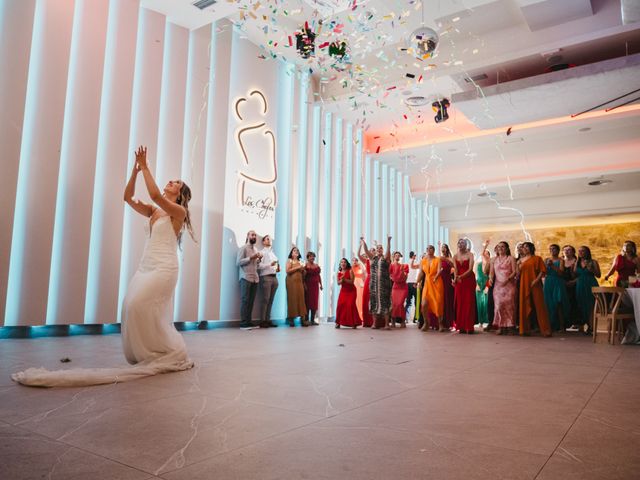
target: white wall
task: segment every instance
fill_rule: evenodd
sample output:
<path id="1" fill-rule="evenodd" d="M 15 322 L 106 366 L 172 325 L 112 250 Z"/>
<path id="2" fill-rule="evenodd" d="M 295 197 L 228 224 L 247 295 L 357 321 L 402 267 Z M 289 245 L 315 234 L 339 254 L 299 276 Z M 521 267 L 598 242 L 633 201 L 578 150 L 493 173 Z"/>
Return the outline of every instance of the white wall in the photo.
<path id="1" fill-rule="evenodd" d="M 404 207 L 415 202 L 402 187 L 408 180 L 398 172 L 386 175 L 384 184 L 363 152 L 362 131 L 314 103 L 315 81 L 282 61 L 259 59 L 260 50 L 225 20 L 191 31 L 167 21 L 163 15 L 140 7 L 139 0 L 29 0 L 0 3 L 0 146 L 5 185 L 0 193 L 3 206 L 8 207 L 0 229 L 0 326 L 118 322 L 120 304 L 144 248 L 146 219 L 126 208 L 121 197 L 133 164 L 133 149 L 146 144 L 150 163 L 161 188 L 170 179 L 182 178 L 193 189 L 190 210 L 197 242 L 183 236 L 180 274 L 175 299 L 175 321 L 224 320 L 239 318 L 239 287 L 235 257 L 248 229 L 275 236 L 275 249 L 283 265 L 293 243 L 305 251 L 313 247 L 324 270 L 325 289 L 320 316 L 332 316 L 336 303 L 334 281 L 339 257 L 355 254 L 360 236 L 377 224 L 376 239 L 383 240 L 382 225 L 396 226 L 394 248 L 406 248 L 408 238 L 418 238 L 426 219 L 415 214 L 404 216 Z M 278 177 L 274 186 L 248 182 L 245 191 L 255 199 L 269 198 L 276 187 L 278 206 L 266 215 L 237 197 L 242 173 L 266 179 L 273 167 L 270 131 L 274 134 Z M 250 158 L 248 166 L 237 140 L 240 129 L 265 122 L 243 144 Z M 284 273 L 274 308 L 274 318 L 286 316 Z M 267 112 L 259 110 L 264 106 L 253 90 L 259 90 L 267 101 Z M 139 178 L 136 196 L 149 198 Z M 241 118 L 235 113 L 235 103 L 242 97 L 249 99 L 240 105 Z"/>

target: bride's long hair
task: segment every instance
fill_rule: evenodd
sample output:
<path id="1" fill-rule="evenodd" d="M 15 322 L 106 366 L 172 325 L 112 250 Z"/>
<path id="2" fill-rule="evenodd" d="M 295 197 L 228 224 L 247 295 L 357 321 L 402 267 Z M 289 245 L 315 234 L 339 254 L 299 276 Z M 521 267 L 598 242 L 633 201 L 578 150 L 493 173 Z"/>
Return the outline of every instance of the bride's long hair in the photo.
<path id="1" fill-rule="evenodd" d="M 191 192 L 190 188 L 187 184 L 183 182 L 178 195 L 176 199 L 176 203 L 180 205 L 185 209 L 186 213 L 185 219 L 182 225 L 181 230 L 178 237 L 178 245 L 181 247 L 182 234 L 184 230 L 187 230 L 193 241 L 197 243 L 194 234 L 193 228 L 191 223 L 189 207 L 188 206 L 189 202 L 191 199 Z"/>

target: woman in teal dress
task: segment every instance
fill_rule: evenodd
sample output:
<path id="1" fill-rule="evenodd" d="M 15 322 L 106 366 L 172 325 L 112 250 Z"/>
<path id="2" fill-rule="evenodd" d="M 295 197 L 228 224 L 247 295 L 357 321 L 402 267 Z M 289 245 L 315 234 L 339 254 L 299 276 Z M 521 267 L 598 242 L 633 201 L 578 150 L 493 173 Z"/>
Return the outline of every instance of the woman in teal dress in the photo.
<path id="1" fill-rule="evenodd" d="M 578 259 L 574 266 L 574 272 L 576 276 L 576 296 L 580 318 L 580 322 L 589 326 L 588 334 L 591 330 L 593 310 L 595 302 L 595 298 L 592 292 L 591 288 L 599 285 L 597 279 L 601 276 L 600 268 L 598 262 L 592 259 L 590 250 L 588 246 L 583 246 L 578 249 Z"/>
<path id="2" fill-rule="evenodd" d="M 550 324 L 553 331 L 558 331 L 566 329 L 565 323 L 568 319 L 569 311 L 569 304 L 564 273 L 564 261 L 559 257 L 560 251 L 560 247 L 556 243 L 549 246 L 550 257 L 545 260 L 547 271 L 544 283 L 544 300 L 548 311 Z"/>
<path id="3" fill-rule="evenodd" d="M 477 317 L 477 322 L 481 325 L 489 323 L 488 318 L 488 304 L 487 283 L 489 276 L 484 272 L 483 264 L 488 261 L 488 257 L 490 257 L 489 251 L 486 248 L 487 244 L 485 242 L 483 251 L 481 255 L 481 260 L 477 262 L 476 267 L 476 284 L 477 282 L 476 293 Z"/>

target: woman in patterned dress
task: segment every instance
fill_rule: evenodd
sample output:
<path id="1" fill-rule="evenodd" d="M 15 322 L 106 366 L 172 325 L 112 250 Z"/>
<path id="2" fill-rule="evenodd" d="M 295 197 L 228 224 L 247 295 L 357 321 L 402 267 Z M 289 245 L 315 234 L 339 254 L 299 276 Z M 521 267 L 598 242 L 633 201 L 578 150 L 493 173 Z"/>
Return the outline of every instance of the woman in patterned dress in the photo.
<path id="1" fill-rule="evenodd" d="M 381 244 L 378 244 L 374 255 L 370 252 L 363 237 L 361 239 L 365 252 L 367 252 L 371 265 L 370 296 L 370 312 L 374 319 L 374 324 L 372 328 L 376 329 L 380 328 L 391 329 L 389 316 L 391 304 L 391 280 L 389 274 L 389 269 L 391 262 L 390 250 L 391 236 L 387 236 L 387 247 L 385 252 Z"/>

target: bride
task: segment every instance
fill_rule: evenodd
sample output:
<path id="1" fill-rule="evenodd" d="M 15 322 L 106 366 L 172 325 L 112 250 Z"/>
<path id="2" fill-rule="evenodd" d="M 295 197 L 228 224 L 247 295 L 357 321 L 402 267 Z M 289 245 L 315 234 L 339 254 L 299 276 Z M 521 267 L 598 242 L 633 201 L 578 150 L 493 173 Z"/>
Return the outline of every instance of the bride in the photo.
<path id="1" fill-rule="evenodd" d="M 179 270 L 177 252 L 183 231 L 187 230 L 193 238 L 188 206 L 191 195 L 189 187 L 181 180 L 169 181 L 162 195 L 148 167 L 146 156 L 147 148 L 141 146 L 135 153 L 136 160 L 124 193 L 124 201 L 137 212 L 149 218 L 149 236 L 137 271 L 131 280 L 122 307 L 122 338 L 124 354 L 127 361 L 134 367 L 87 369 L 75 369 L 51 371 L 41 368 L 32 368 L 13 374 L 11 379 L 24 385 L 49 387 L 58 386 L 82 386 L 121 382 L 155 374 L 186 370 L 193 367 L 193 362 L 189 359 L 184 340 L 172 324 L 173 298 Z M 155 205 L 148 204 L 134 198 L 136 178 L 142 172 L 147 190 Z"/>

